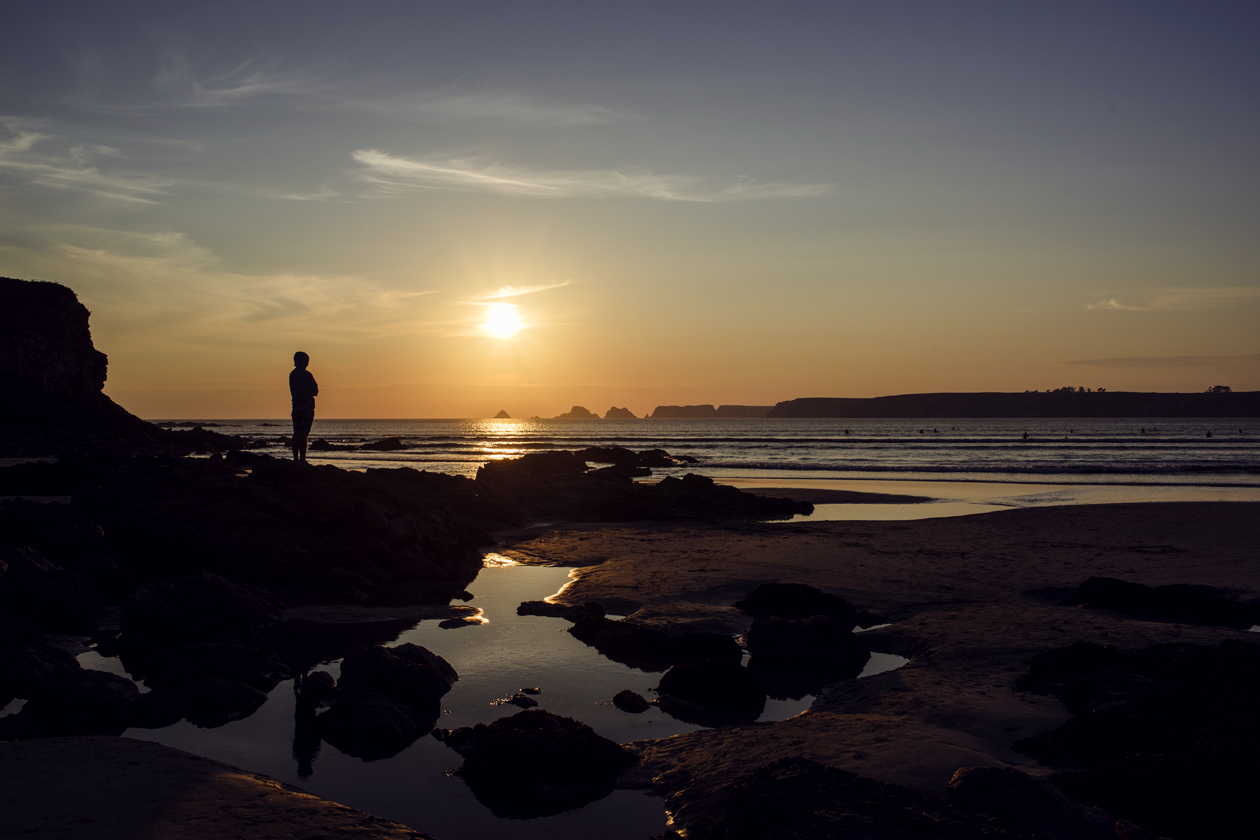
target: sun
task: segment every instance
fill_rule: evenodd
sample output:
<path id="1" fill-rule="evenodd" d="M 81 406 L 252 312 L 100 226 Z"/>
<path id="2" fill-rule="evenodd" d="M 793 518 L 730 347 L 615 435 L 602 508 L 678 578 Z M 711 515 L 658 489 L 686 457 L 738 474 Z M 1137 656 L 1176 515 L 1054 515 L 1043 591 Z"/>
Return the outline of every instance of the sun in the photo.
<path id="1" fill-rule="evenodd" d="M 485 320 L 482 325 L 483 331 L 493 337 L 503 339 L 513 338 L 523 327 L 523 323 L 514 304 L 502 303 L 496 303 L 488 307 Z"/>

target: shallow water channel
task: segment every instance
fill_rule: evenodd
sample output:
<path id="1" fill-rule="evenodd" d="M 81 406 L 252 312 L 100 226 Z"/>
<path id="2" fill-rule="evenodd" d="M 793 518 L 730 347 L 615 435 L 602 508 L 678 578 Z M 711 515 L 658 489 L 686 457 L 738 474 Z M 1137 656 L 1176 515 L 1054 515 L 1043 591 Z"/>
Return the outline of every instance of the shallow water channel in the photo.
<path id="1" fill-rule="evenodd" d="M 517 838 L 642 840 L 665 831 L 666 815 L 662 799 L 642 792 L 616 791 L 605 799 L 557 816 L 528 820 L 499 819 L 478 802 L 460 778 L 448 774 L 463 762 L 457 754 L 429 735 L 391 759 L 366 762 L 343 754 L 326 743 L 313 755 L 295 756 L 293 745 L 295 703 L 291 679 L 275 687 L 265 704 L 247 718 L 205 730 L 185 721 L 159 730 L 131 729 L 127 737 L 154 741 L 276 778 L 324 797 L 416 828 L 443 840 L 513 840 Z M 628 688 L 650 698 L 661 674 L 645 672 L 611 661 L 565 632 L 571 623 L 559 618 L 516 615 L 517 605 L 556 593 L 568 580 L 568 568 L 488 565 L 469 588 L 486 623 L 443 629 L 431 619 L 401 633 L 391 645 L 409 642 L 427 647 L 451 663 L 460 679 L 445 697 L 439 727 L 451 728 L 489 722 L 520 711 L 516 706 L 493 704 L 525 687 L 538 688 L 539 708 L 583 721 L 605 737 L 619 742 L 668 736 L 702 728 L 673 719 L 654 707 L 639 715 L 622 712 L 611 704 L 613 694 Z M 768 701 L 762 720 L 779 720 L 806 710 L 814 698 L 807 696 L 798 700 Z M 90 652 L 79 656 L 83 666 L 122 673 L 119 661 Z M 897 667 L 906 660 L 876 653 L 863 675 Z M 337 661 L 320 667 L 338 676 Z"/>

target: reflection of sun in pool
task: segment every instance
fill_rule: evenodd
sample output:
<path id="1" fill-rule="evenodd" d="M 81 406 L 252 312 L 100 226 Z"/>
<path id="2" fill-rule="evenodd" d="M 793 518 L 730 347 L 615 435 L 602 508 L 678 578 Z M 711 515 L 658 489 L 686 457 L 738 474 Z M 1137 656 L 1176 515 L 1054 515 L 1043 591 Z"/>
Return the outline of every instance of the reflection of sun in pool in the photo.
<path id="1" fill-rule="evenodd" d="M 505 339 L 514 337 L 523 327 L 522 321 L 515 305 L 506 303 L 496 303 L 488 307 L 485 320 L 482 325 L 482 330 L 492 337 Z"/>

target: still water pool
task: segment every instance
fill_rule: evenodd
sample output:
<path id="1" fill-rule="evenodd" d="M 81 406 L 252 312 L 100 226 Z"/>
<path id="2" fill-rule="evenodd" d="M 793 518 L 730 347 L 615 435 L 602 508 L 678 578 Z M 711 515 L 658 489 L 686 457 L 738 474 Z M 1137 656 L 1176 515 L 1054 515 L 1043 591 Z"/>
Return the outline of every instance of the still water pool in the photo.
<path id="1" fill-rule="evenodd" d="M 597 836 L 610 840 L 644 840 L 665 831 L 666 815 L 662 799 L 642 792 L 616 791 L 602 800 L 565 814 L 530 820 L 499 819 L 480 803 L 460 779 L 448 773 L 460 766 L 462 758 L 434 738 L 426 736 L 393 758 L 367 762 L 346 755 L 325 743 L 314 753 L 295 748 L 292 680 L 274 688 L 265 704 L 248 718 L 206 730 L 185 721 L 160 730 L 132 729 L 127 737 L 154 741 L 275 778 L 332 800 L 400 822 L 445 840 L 577 840 Z M 568 568 L 517 566 L 484 568 L 470 588 L 476 597 L 469 604 L 482 610 L 483 624 L 442 629 L 436 620 L 421 622 L 390 644 L 409 642 L 427 647 L 449 661 L 460 678 L 443 700 L 442 729 L 490 722 L 520 710 L 514 706 L 494 703 L 528 686 L 542 690 L 535 698 L 544 710 L 582 720 L 603 736 L 619 742 L 664 737 L 702 728 L 675 720 L 654 707 L 639 716 L 622 712 L 610 703 L 613 694 L 628 688 L 650 698 L 661 675 L 637 670 L 607 659 L 566 632 L 570 624 L 564 619 L 516 615 L 518 604 L 554 594 L 568 582 Z M 808 696 L 795 700 L 769 700 L 762 720 L 779 720 L 806 710 L 814 698 Z M 90 652 L 79 657 L 84 666 L 122 673 L 119 662 Z M 876 653 L 863 675 L 896 667 L 906 660 Z M 337 676 L 338 661 L 319 666 Z"/>

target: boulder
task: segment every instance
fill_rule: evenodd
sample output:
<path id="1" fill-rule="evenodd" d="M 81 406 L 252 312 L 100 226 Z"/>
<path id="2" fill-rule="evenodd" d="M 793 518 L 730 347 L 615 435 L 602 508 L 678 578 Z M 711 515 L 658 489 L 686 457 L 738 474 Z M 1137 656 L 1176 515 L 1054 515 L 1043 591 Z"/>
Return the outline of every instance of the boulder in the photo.
<path id="1" fill-rule="evenodd" d="M 20 727 L 20 738 L 55 737 L 75 735 L 119 735 L 131 725 L 130 705 L 140 696 L 137 687 L 131 680 L 110 673 L 73 667 L 58 669 L 29 696 L 15 723 Z"/>
<path id="2" fill-rule="evenodd" d="M 1227 627 L 1246 630 L 1260 622 L 1260 604 L 1245 604 L 1222 596 L 1219 590 L 1209 586 L 1178 584 L 1153 587 L 1108 577 L 1091 577 L 1079 586 L 1073 596 L 1062 603 L 1069 606 L 1082 605 L 1087 608 L 1111 610 L 1135 617 L 1162 621 Z"/>
<path id="3" fill-rule="evenodd" d="M 279 620 L 284 606 L 265 590 L 256 586 L 234 582 L 216 574 L 204 573 L 138 589 L 125 603 L 121 612 L 122 639 L 132 650 L 138 647 L 168 649 L 190 643 L 208 641 L 260 644 L 260 631 Z"/>
<path id="4" fill-rule="evenodd" d="M 91 634 L 104 612 L 103 605 L 93 589 L 81 576 L 48 561 L 35 550 L 22 546 L 0 546 L 0 613 L 20 619 L 35 627 L 49 632 Z"/>
<path id="5" fill-rule="evenodd" d="M 353 692 L 376 692 L 394 702 L 414 707 L 435 719 L 440 713 L 440 700 L 458 679 L 456 672 L 444 659 L 421 646 L 407 643 L 391 648 L 354 643 L 342 661 L 338 690 Z"/>
<path id="6" fill-rule="evenodd" d="M 858 677 L 871 655 L 861 639 L 828 616 L 818 615 L 803 619 L 787 619 L 764 615 L 756 617 L 745 638 L 750 659 L 747 667 L 764 679 L 771 696 L 782 698 L 797 698 L 816 693 L 827 683 Z"/>
<path id="7" fill-rule="evenodd" d="M 996 817 L 1012 826 L 1025 835 L 1043 840 L 1113 840 L 1115 819 L 1104 810 L 1084 805 L 1070 799 L 1049 780 L 1035 778 L 1012 767 L 970 767 L 958 769 L 948 783 L 947 802 L 960 810 Z"/>
<path id="8" fill-rule="evenodd" d="M 957 812 L 937 800 L 895 785 L 888 785 L 800 757 L 788 757 L 754 770 L 730 787 L 723 815 L 715 820 L 699 820 L 685 824 L 688 840 L 812 840 L 816 838 L 844 838 L 850 840 L 1027 840 L 988 816 Z"/>
<path id="9" fill-rule="evenodd" d="M 497 816 L 524 819 L 550 815 L 576 808 L 608 795 L 618 774 L 638 761 L 631 751 L 598 735 L 586 724 L 540 710 L 526 710 L 486 725 L 460 729 L 445 735 L 445 743 L 466 759 L 458 772 L 481 802 Z"/>
<path id="10" fill-rule="evenodd" d="M 377 451 L 397 451 L 407 449 L 407 445 L 398 437 L 389 437 L 380 440 L 360 445 L 358 448 L 362 450 Z"/>
<path id="11" fill-rule="evenodd" d="M 1074 717 L 1053 730 L 1018 742 L 1014 746 L 1048 765 L 1077 769 L 1056 778 L 1056 785 L 1072 798 L 1105 808 L 1117 817 L 1169 837 L 1224 837 L 1252 820 L 1250 777 L 1237 768 L 1251 766 L 1260 737 L 1260 712 L 1254 700 L 1260 693 L 1260 645 L 1229 638 L 1217 646 L 1173 643 L 1128 652 L 1085 642 L 1034 656 L 1028 674 L 1017 682 L 1018 688 L 1057 695 Z"/>
<path id="12" fill-rule="evenodd" d="M 523 616 L 532 615 L 550 617 L 559 617 L 575 622 L 582 618 L 591 617 L 604 617 L 606 612 L 602 605 L 595 602 L 590 602 L 574 605 L 555 604 L 544 601 L 527 601 L 521 603 L 517 609 L 517 614 Z"/>
<path id="13" fill-rule="evenodd" d="M 689 722 L 710 726 L 750 722 L 757 719 L 763 713 L 767 696 L 762 680 L 741 665 L 727 661 L 709 660 L 674 667 L 664 674 L 656 690 L 661 696 L 661 707 L 673 715 Z M 684 701 L 700 708 L 697 714 L 681 713 L 665 704 L 666 696 Z"/>
<path id="14" fill-rule="evenodd" d="M 436 718 L 424 713 L 416 707 L 394 701 L 376 692 L 364 691 L 351 691 L 340 694 L 331 708 L 316 718 L 316 728 L 322 739 L 346 754 L 368 761 L 392 757 L 432 730 Z"/>
<path id="15" fill-rule="evenodd" d="M 742 652 L 733 637 L 712 633 L 689 633 L 671 634 L 627 620 L 614 620 L 601 616 L 586 616 L 578 619 L 568 632 L 610 659 L 647 671 L 661 671 L 672 665 L 712 659 L 738 664 L 742 658 Z"/>
<path id="16" fill-rule="evenodd" d="M 856 626 L 857 612 L 845 599 L 824 592 L 810 585 L 791 583 L 763 583 L 754 588 L 746 597 L 735 603 L 736 607 L 750 615 L 757 616 L 773 616 L 792 619 L 808 618 L 815 615 L 829 616 L 843 630 L 851 630 Z"/>
<path id="17" fill-rule="evenodd" d="M 627 689 L 619 692 L 612 698 L 613 704 L 619 709 L 626 712 L 637 714 L 644 712 L 650 707 L 649 701 L 641 695 L 631 690 Z"/>

